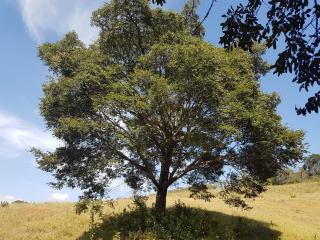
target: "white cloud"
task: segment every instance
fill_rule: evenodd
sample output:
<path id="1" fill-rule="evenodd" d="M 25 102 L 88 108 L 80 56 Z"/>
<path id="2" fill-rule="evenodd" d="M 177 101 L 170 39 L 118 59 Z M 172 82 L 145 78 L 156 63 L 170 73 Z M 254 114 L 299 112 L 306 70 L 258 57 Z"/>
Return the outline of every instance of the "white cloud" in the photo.
<path id="1" fill-rule="evenodd" d="M 90 20 L 92 11 L 93 11 L 102 5 L 106 1 L 100 0 L 94 0 L 96 1 L 88 0 L 15 0 L 18 2 L 23 20 L 32 38 L 38 43 L 48 40 L 49 35 L 56 34 L 60 37 L 70 31 L 74 30 L 78 33 L 81 40 L 87 44 L 91 43 L 96 38 L 98 30 L 90 26 Z"/>
<path id="2" fill-rule="evenodd" d="M 57 201 L 64 201 L 68 199 L 69 198 L 69 194 L 67 193 L 62 193 L 64 194 L 60 193 L 52 193 L 51 195 L 51 199 Z"/>
<path id="3" fill-rule="evenodd" d="M 6 195 L 2 196 L 4 195 L 0 195 L 0 202 L 3 201 L 11 203 L 12 202 L 16 200 L 17 200 L 14 196 L 8 195 Z"/>
<path id="4" fill-rule="evenodd" d="M 54 138 L 50 132 L 39 128 L 32 125 L 23 120 L 11 115 L 4 113 L 0 112 L 0 156 L 12 157 L 16 157 L 33 147 L 40 148 L 44 150 L 54 150 L 60 143 L 59 139 Z"/>

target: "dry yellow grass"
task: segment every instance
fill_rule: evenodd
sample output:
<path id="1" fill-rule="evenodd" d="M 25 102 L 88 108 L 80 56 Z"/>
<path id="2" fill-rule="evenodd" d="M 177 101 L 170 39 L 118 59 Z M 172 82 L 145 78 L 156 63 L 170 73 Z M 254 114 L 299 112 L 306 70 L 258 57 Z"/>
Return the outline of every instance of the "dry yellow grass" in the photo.
<path id="1" fill-rule="evenodd" d="M 219 200 L 215 200 L 209 203 L 205 203 L 201 201 L 196 201 L 187 198 L 187 193 L 182 193 L 178 194 L 179 198 L 188 205 L 214 211 L 221 212 L 228 215 L 241 216 L 251 219 L 271 224 L 271 229 L 278 230 L 281 234 L 280 239 L 285 240 L 313 240 L 320 239 L 320 182 L 309 182 L 307 183 L 302 183 L 289 185 L 275 186 L 269 187 L 269 190 L 256 200 L 249 204 L 254 208 L 249 211 L 242 211 L 228 206 Z M 169 202 L 174 202 L 176 196 L 172 195 L 169 195 Z"/>
<path id="2" fill-rule="evenodd" d="M 242 216 L 260 222 L 268 223 L 271 229 L 280 232 L 280 239 L 285 240 L 311 240 L 320 239 L 320 182 L 309 182 L 296 184 L 279 186 L 271 186 L 267 192 L 251 203 L 253 209 L 249 211 L 242 211 L 228 206 L 218 199 L 208 203 L 201 201 L 196 201 L 189 198 L 187 191 L 175 191 L 168 194 L 168 206 L 172 205 L 179 199 L 187 205 L 225 214 L 231 216 Z M 70 203 L 45 203 L 43 204 L 17 204 L 6 207 L 0 208 L 0 240 L 59 240 L 84 239 L 80 237 L 89 229 L 89 215 L 76 215 L 74 209 L 74 204 Z M 120 199 L 115 204 L 115 210 L 106 208 L 106 213 L 110 213 L 113 211 L 119 211 L 132 202 L 128 199 Z M 155 197 L 151 196 L 147 204 L 151 204 Z M 256 239 L 260 239 L 257 235 Z"/>

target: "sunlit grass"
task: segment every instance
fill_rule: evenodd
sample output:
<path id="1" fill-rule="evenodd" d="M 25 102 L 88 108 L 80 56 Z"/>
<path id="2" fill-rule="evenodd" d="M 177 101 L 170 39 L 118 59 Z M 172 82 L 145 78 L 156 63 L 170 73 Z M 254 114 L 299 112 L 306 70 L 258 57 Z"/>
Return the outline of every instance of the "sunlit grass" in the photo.
<path id="1" fill-rule="evenodd" d="M 280 239 L 285 240 L 311 240 L 320 239 L 320 182 L 309 182 L 296 184 L 279 186 L 270 186 L 268 191 L 254 201 L 249 204 L 254 208 L 249 211 L 243 211 L 227 206 L 221 200 L 216 199 L 208 203 L 202 201 L 190 199 L 187 191 L 175 191 L 168 194 L 168 205 L 171 206 L 179 199 L 187 205 L 233 216 L 242 216 L 260 222 L 267 223 L 271 229 L 281 233 Z M 89 215 L 76 215 L 74 209 L 74 204 L 70 203 L 45 203 L 43 204 L 16 204 L 0 208 L 0 240 L 58 240 L 77 239 L 84 235 L 89 229 Z M 105 213 L 119 212 L 125 207 L 132 203 L 130 199 L 120 199 L 115 204 L 115 209 L 106 208 Z M 154 200 L 154 196 L 151 196 L 148 202 L 149 206 Z M 220 221 L 226 221 L 227 218 L 221 218 Z M 256 239 L 260 239 L 258 235 Z"/>

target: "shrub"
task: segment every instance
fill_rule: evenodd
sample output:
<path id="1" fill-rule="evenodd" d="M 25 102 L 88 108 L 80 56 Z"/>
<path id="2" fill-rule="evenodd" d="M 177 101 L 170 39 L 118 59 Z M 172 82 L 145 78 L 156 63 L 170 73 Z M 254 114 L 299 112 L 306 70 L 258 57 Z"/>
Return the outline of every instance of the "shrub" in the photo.
<path id="1" fill-rule="evenodd" d="M 0 204 L 1 207 L 8 207 L 9 205 L 10 204 L 6 201 L 1 201 Z"/>
<path id="2" fill-rule="evenodd" d="M 130 212 L 126 209 L 121 213 L 109 218 L 109 224 L 115 224 L 114 229 L 118 229 L 113 239 L 119 239 L 120 235 L 122 239 L 137 239 L 151 240 L 155 239 L 172 240 L 186 240 L 203 239 L 209 236 L 209 230 L 213 225 L 209 212 L 199 210 L 186 207 L 182 202 L 177 202 L 174 207 L 167 210 L 166 215 L 159 220 L 158 219 L 154 209 L 147 209 L 144 198 L 134 198 L 135 206 L 130 208 Z"/>

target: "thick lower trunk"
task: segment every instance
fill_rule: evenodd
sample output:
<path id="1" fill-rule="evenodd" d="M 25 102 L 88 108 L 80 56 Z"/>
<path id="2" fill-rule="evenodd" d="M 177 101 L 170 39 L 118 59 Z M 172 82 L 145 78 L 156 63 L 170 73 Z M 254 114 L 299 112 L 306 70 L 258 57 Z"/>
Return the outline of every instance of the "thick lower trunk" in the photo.
<path id="1" fill-rule="evenodd" d="M 170 163 L 169 157 L 165 158 L 165 156 L 162 160 L 161 170 L 159 180 L 159 184 L 157 190 L 156 201 L 155 205 L 156 213 L 157 214 L 159 219 L 161 219 L 164 214 L 165 214 L 166 206 L 167 191 L 169 186 L 168 178 L 169 176 L 169 167 L 170 169 L 169 161 Z"/>
<path id="2" fill-rule="evenodd" d="M 155 206 L 157 215 L 160 217 L 164 215 L 165 214 L 166 206 L 167 191 L 167 187 L 162 187 L 157 190 L 156 201 Z"/>

